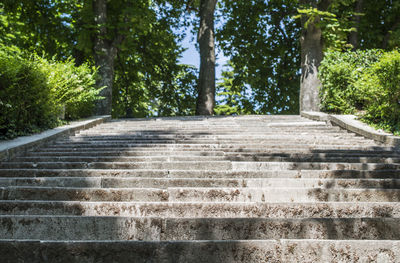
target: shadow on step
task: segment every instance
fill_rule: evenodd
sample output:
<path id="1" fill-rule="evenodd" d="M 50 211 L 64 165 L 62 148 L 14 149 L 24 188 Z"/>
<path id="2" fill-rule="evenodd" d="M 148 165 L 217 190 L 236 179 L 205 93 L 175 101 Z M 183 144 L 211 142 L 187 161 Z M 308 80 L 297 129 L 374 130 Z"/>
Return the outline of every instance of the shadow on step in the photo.
<path id="1" fill-rule="evenodd" d="M 367 150 L 341 150 L 337 149 L 311 150 L 314 155 L 321 157 L 321 161 L 328 156 L 333 155 L 337 158 L 333 161 L 343 160 L 344 165 L 347 163 L 354 163 L 358 167 L 350 167 L 346 169 L 340 168 L 326 173 L 325 179 L 328 179 L 321 188 L 315 188 L 309 191 L 308 196 L 322 202 L 357 202 L 400 202 L 400 169 L 399 167 L 400 149 L 396 148 L 378 147 L 371 147 Z M 388 214 L 388 211 L 377 211 L 377 213 L 383 217 Z M 339 189 L 346 189 L 349 191 L 343 192 Z M 346 179 L 352 179 L 352 181 L 346 181 Z"/>
<path id="2" fill-rule="evenodd" d="M 139 131 L 126 132 L 118 135 L 108 136 L 107 140 L 116 143 L 102 143 L 104 136 L 77 137 L 76 144 L 69 145 L 66 141 L 46 146 L 36 151 L 36 155 L 55 158 L 65 156 L 76 158 L 76 162 L 67 161 L 33 162 L 27 165 L 24 170 L 13 172 L 20 177 L 82 177 L 81 187 L 104 188 L 101 180 L 95 185 L 85 178 L 101 177 L 138 176 L 160 178 L 169 176 L 168 171 L 169 167 L 164 165 L 163 161 L 138 162 L 130 161 L 120 162 L 119 156 L 141 156 L 146 152 L 152 151 L 172 154 L 178 149 L 186 153 L 182 156 L 188 156 L 197 151 L 201 157 L 203 151 L 219 149 L 217 139 L 214 146 L 194 147 L 187 145 L 169 147 L 184 133 L 178 129 L 160 130 L 143 129 Z M 88 262 L 114 262 L 113 251 L 129 258 L 129 262 L 206 262 L 210 263 L 251 262 L 250 253 L 258 249 L 249 244 L 241 242 L 198 242 L 188 247 L 182 242 L 131 242 L 117 241 L 108 243 L 95 242 L 85 245 L 78 242 L 62 243 L 55 243 L 54 248 L 46 243 L 32 242 L 32 246 L 39 246 L 43 248 L 36 257 L 46 260 L 46 255 L 62 254 L 70 250 L 72 261 L 74 256 L 89 257 Z M 317 163 L 326 161 L 336 162 L 351 157 L 351 163 L 357 163 L 357 169 L 340 169 L 333 171 L 327 171 L 325 179 L 331 179 L 323 188 L 314 188 L 308 192 L 309 197 L 319 201 L 376 202 L 400 200 L 398 182 L 400 171 L 391 164 L 379 163 L 369 163 L 367 157 L 373 158 L 392 154 L 392 151 L 383 151 L 380 147 L 367 151 L 355 151 L 331 149 L 311 150 L 311 155 L 298 154 L 294 156 L 286 155 L 288 161 L 303 163 L 312 161 Z M 164 239 L 171 240 L 175 235 L 174 230 L 181 231 L 180 239 L 206 240 L 299 238 L 299 235 L 290 236 L 296 228 L 300 234 L 307 226 L 294 226 L 287 222 L 282 222 L 279 229 L 277 225 L 253 224 L 246 233 L 246 224 L 250 224 L 248 220 L 234 224 L 215 224 L 217 220 L 201 219 L 194 223 L 183 220 L 163 225 L 162 220 L 147 221 L 142 225 L 143 236 L 130 235 L 125 230 L 140 223 L 122 219 L 117 217 L 109 217 L 93 228 L 93 233 L 103 234 L 108 229 L 108 240 L 122 235 L 126 240 L 132 239 L 145 240 L 153 235 L 156 228 L 163 229 L 163 235 L 171 234 Z M 326 234 L 325 239 L 338 239 L 357 230 L 363 229 L 369 234 L 379 237 L 385 226 L 378 223 L 365 224 L 362 220 L 342 220 L 345 224 L 310 219 L 309 224 L 316 225 L 315 229 Z M 348 192 L 339 191 L 338 186 L 345 189 L 347 185 L 338 185 L 338 179 L 386 179 L 378 188 L 372 188 L 369 180 L 359 181 L 358 192 L 350 188 Z M 80 223 L 77 217 L 74 222 L 70 217 L 61 229 L 66 235 L 70 232 L 77 232 L 77 236 L 81 235 L 82 240 L 86 239 L 85 232 L 92 224 L 89 219 L 79 234 L 78 226 Z M 91 196 L 79 195 L 75 192 L 59 201 L 67 201 L 73 199 L 84 202 L 90 200 Z M 184 132 L 186 136 L 195 139 L 213 133 L 205 130 L 200 132 Z M 109 156 L 108 162 L 98 162 L 78 161 L 83 156 L 98 158 Z M 262 161 L 264 157 L 274 157 L 270 151 L 255 155 L 255 161 Z M 86 211 L 77 203 L 75 208 L 66 204 L 65 209 L 72 209 L 79 215 Z M 113 201 L 126 201 L 120 194 L 116 193 Z M 139 141 L 130 143 L 120 136 L 135 138 Z M 165 146 L 158 148 L 153 147 L 161 140 L 165 140 Z M 56 196 L 59 187 L 67 187 L 58 185 L 51 189 Z M 38 201 L 38 195 L 32 194 L 29 201 Z M 20 225 L 27 225 L 30 221 L 21 218 Z M 287 168 L 289 170 L 300 170 L 302 165 Z M 45 219 L 54 222 L 55 216 L 51 215 Z M 6 229 L 12 227 L 12 222 L 5 222 Z M 389 213 L 381 211 L 382 217 L 388 217 Z M 58 229 L 48 227 L 47 233 Z M 362 232 L 357 233 L 357 238 L 362 238 Z M 309 170 L 319 170 L 310 165 Z M 272 253 L 280 253 L 278 247 Z M 268 231 L 277 231 L 275 236 Z M 327 160 L 330 156 L 338 159 Z M 34 248 L 28 253 L 36 253 Z M 300 236 L 305 239 L 313 236 Z M 225 169 L 214 166 L 213 169 Z M 259 261 L 268 259 L 268 255 Z M 185 233 L 191 233 L 189 238 Z M 35 152 L 29 154 L 34 157 Z M 137 170 L 144 170 L 138 174 Z M 389 236 L 390 230 L 385 233 Z M 64 210 L 65 214 L 71 213 Z M 398 157 L 397 153 L 392 157 Z M 398 238 L 398 232 L 394 232 Z M 44 221 L 41 225 L 46 225 Z M 45 239 L 43 235 L 40 239 Z"/>

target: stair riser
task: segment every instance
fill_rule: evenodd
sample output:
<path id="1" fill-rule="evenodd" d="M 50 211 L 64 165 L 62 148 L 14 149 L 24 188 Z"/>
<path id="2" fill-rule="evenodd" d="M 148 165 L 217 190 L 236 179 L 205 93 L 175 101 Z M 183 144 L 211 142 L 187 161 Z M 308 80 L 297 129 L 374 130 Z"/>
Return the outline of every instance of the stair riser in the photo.
<path id="1" fill-rule="evenodd" d="M 245 140 L 157 140 L 153 139 L 149 140 L 138 140 L 116 141 L 58 141 L 52 145 L 56 147 L 82 147 L 93 146 L 97 147 L 99 146 L 104 147 L 109 146 L 114 147 L 129 146 L 133 147 L 137 145 L 148 144 L 155 146 L 164 144 L 193 145 L 211 145 L 215 144 L 220 145 L 277 145 L 277 140 L 287 145 L 291 143 L 293 145 L 311 145 L 315 144 L 330 145 L 334 145 L 338 144 L 345 145 L 374 145 L 373 141 L 362 139 L 350 139 L 322 138 L 299 138 L 293 137 L 291 138 L 271 139 L 255 140 L 251 139 Z"/>
<path id="2" fill-rule="evenodd" d="M 4 239 L 31 239 L 54 240 L 144 240 L 150 241 L 163 240 L 233 240 L 288 239 L 366 239 L 370 240 L 383 239 L 391 240 L 400 239 L 400 219 L 387 218 L 383 219 L 273 219 L 254 218 L 242 219 L 235 218 L 213 219 L 208 218 L 192 219 L 131 218 L 117 217 L 56 217 L 18 216 L 14 217 L 0 216 L 0 236 Z"/>
<path id="3" fill-rule="evenodd" d="M 327 130 L 321 134 L 321 132 L 315 131 L 305 132 L 281 131 L 278 136 L 276 132 L 258 132 L 260 133 L 250 132 L 246 133 L 246 135 L 238 135 L 237 132 L 234 132 L 222 134 L 215 131 L 212 135 L 208 134 L 180 133 L 175 134 L 158 132 L 150 133 L 152 132 L 142 132 L 132 133 L 129 135 L 115 133 L 115 135 L 109 135 L 109 132 L 106 132 L 106 135 L 99 133 L 89 133 L 83 134 L 83 133 L 68 137 L 68 139 L 75 140 L 83 140 L 87 141 L 98 140 L 121 140 L 144 139 L 214 139 L 247 139 L 252 138 L 256 139 L 274 138 L 291 137 L 294 135 L 308 137 L 306 136 L 315 137 L 325 136 L 328 137 L 332 137 L 355 138 L 357 135 L 343 131 L 333 131 Z"/>
<path id="4" fill-rule="evenodd" d="M 342 141 L 332 142 L 332 141 L 320 143 L 314 141 L 308 142 L 300 141 L 302 142 L 290 142 L 286 141 L 281 143 L 272 142 L 240 143 L 220 143 L 215 141 L 208 143 L 191 143 L 193 144 L 185 143 L 151 143 L 108 143 L 100 144 L 102 143 L 92 144 L 55 144 L 47 148 L 64 149 L 68 150 L 71 149 L 98 149 L 111 148 L 125 150 L 125 149 L 148 148 L 172 148 L 177 149 L 184 148 L 207 149 L 226 149 L 235 148 L 233 149 L 242 148 L 266 148 L 283 150 L 286 148 L 300 148 L 311 149 L 315 148 L 319 149 L 338 150 L 342 149 L 346 150 L 353 149 L 360 149 L 360 146 L 364 146 L 366 150 L 369 147 L 373 147 L 374 143 L 367 141 L 363 141 L 362 143 Z"/>
<path id="5" fill-rule="evenodd" d="M 361 156 L 366 153 L 374 154 L 376 156 L 390 154 L 399 155 L 400 151 L 391 150 L 391 147 L 381 148 L 381 150 L 377 150 L 371 147 L 366 147 L 350 146 L 344 147 L 336 145 L 334 148 L 330 147 L 315 146 L 309 146 L 299 147 L 298 145 L 281 149 L 274 146 L 270 148 L 262 147 L 258 145 L 253 147 L 243 145 L 236 147 L 234 146 L 224 147 L 220 145 L 209 145 L 181 147 L 180 145 L 172 145 L 174 146 L 152 147 L 127 147 L 115 148 L 109 147 L 87 148 L 60 148 L 48 146 L 44 148 L 40 148 L 40 152 L 52 153 L 53 152 L 87 152 L 100 153 L 105 151 L 118 152 L 151 152 L 155 153 L 168 151 L 166 152 L 213 152 L 242 153 L 258 153 L 269 154 L 273 153 L 298 154 L 325 154 L 329 153 L 340 154 L 360 154 Z"/>
<path id="6" fill-rule="evenodd" d="M 362 205 L 355 203 L 242 203 L 235 203 L 231 202 L 219 203 L 169 203 L 157 202 L 153 203 L 143 202 L 82 202 L 72 201 L 68 202 L 62 201 L 0 201 L 0 215 L 55 215 L 78 216 L 113 216 L 152 217 L 175 218 L 279 218 L 299 218 L 396 218 L 400 218 L 400 203 L 367 203 Z"/>
<path id="7" fill-rule="evenodd" d="M 191 161 L 185 162 L 159 162 L 153 161 L 155 162 L 35 162 L 12 162 L 0 164 L 0 169 L 17 169 L 21 168 L 30 169 L 30 168 L 37 169 L 166 169 L 189 170 L 205 170 L 224 171 L 228 170 L 239 171 L 284 170 L 369 170 L 400 170 L 400 164 L 365 163 L 320 163 L 298 162 L 240 162 L 218 161 L 204 161 L 195 162 Z"/>
<path id="8" fill-rule="evenodd" d="M 323 158 L 313 157 L 297 158 L 273 156 L 236 156 L 231 154 L 224 156 L 156 156 L 134 157 L 109 156 L 109 157 L 82 156 L 78 157 L 74 156 L 52 157 L 18 157 L 13 161 L 28 162 L 146 162 L 189 161 L 224 161 L 228 160 L 233 161 L 247 161 L 264 162 L 338 162 L 361 163 L 384 163 L 389 164 L 396 163 L 400 163 L 400 158 L 363 157 L 331 157 Z"/>
<path id="9" fill-rule="evenodd" d="M 145 263 L 153 262 L 170 263 L 204 262 L 217 263 L 270 262 L 315 262 L 319 263 L 334 262 L 376 262 L 395 263 L 400 262 L 400 241 L 367 241 L 327 240 L 276 240 L 254 241 L 201 241 L 161 242 L 128 241 L 122 242 L 83 242 L 73 241 L 69 242 L 33 241 L 20 241 L 10 240 L 0 242 L 0 252 L 3 262 L 8 263 L 15 262 L 15 255 L 23 259 L 27 259 L 33 263 L 42 263 L 44 257 L 48 262 L 61 263 L 69 263 L 73 262 L 86 263 L 126 262 Z"/>
<path id="10" fill-rule="evenodd" d="M 190 171 L 168 170 L 127 170 L 77 169 L 0 169 L 0 177 L 88 177 L 127 178 L 204 178 L 236 178 L 240 179 L 253 178 L 298 178 L 339 179 L 400 179 L 400 170 L 381 170 L 369 171 L 347 170 L 302 170 L 280 171 L 265 170 L 263 171 L 210 171 L 194 170 Z"/>
<path id="11" fill-rule="evenodd" d="M 314 187 L 330 189 L 340 189 L 342 188 L 351 189 L 355 188 L 364 189 L 374 188 L 379 189 L 400 189 L 400 179 L 390 179 L 292 179 L 288 178 L 284 179 L 273 178 L 269 179 L 238 179 L 234 178 L 228 179 L 198 179 L 184 178 L 180 179 L 154 178 L 99 178 L 75 177 L 67 178 L 63 177 L 49 178 L 42 177 L 40 178 L 0 178 L 0 186 L 4 187 L 13 186 L 23 186 L 27 187 L 31 186 L 48 187 L 71 187 L 118 188 L 157 188 L 180 187 L 220 187 L 227 188 L 229 187 L 244 188 L 248 187 L 253 188 L 303 188 L 310 188 Z"/>
<path id="12" fill-rule="evenodd" d="M 87 143 L 100 142 L 125 142 L 148 141 L 170 141 L 183 142 L 187 141 L 192 142 L 212 141 L 231 142 L 238 142 L 242 141 L 249 142 L 276 140 L 294 140 L 298 139 L 303 140 L 350 140 L 363 141 L 362 137 L 357 137 L 351 134 L 346 134 L 342 135 L 332 134 L 323 135 L 319 134 L 312 135 L 306 134 L 297 135 L 295 134 L 263 135 L 257 135 L 259 136 L 252 135 L 230 136 L 182 136 L 178 135 L 168 136 L 151 135 L 141 136 L 104 136 L 78 137 L 74 136 L 64 140 L 57 141 L 57 143 L 67 143 L 72 142 L 76 143 L 83 142 Z"/>
<path id="13" fill-rule="evenodd" d="M 7 188 L 0 188 L 0 196 L 2 200 L 47 200 L 70 201 L 117 201 L 160 202 L 264 202 L 340 202 L 400 202 L 400 190 L 390 189 L 386 190 L 340 189 L 296 188 L 266 188 L 262 189 L 254 188 L 219 188 L 215 189 L 211 188 L 180 188 L 158 189 L 145 189 L 141 188 L 129 189 L 102 189 L 91 188 L 87 189 L 77 188 L 48 188 L 11 187 Z"/>
<path id="14" fill-rule="evenodd" d="M 301 153 L 273 152 L 269 153 L 264 151 L 252 152 L 249 151 L 243 152 L 206 151 L 147 151 L 143 150 L 139 151 L 121 151 L 116 149 L 112 151 L 85 151 L 77 152 L 79 151 L 51 152 L 32 152 L 28 153 L 27 157 L 48 157 L 77 156 L 96 156 L 109 157 L 123 156 L 127 157 L 134 156 L 190 156 L 216 156 L 239 157 L 249 158 L 254 156 L 259 157 L 275 157 L 296 158 L 300 159 L 309 158 L 361 158 L 359 159 L 368 158 L 375 158 L 379 156 L 379 158 L 399 158 L 400 154 L 392 153 L 350 153 Z"/>
<path id="15" fill-rule="evenodd" d="M 0 164 L 0 168 L 12 169 L 23 168 L 53 169 L 162 169 L 198 170 L 232 170 L 232 163 L 225 161 L 217 162 L 209 162 L 94 162 L 90 163 L 82 162 L 42 162 L 34 163 L 30 162 L 8 163 Z"/>
<path id="16" fill-rule="evenodd" d="M 195 133 L 207 131 L 210 132 L 217 130 L 220 132 L 231 132 L 238 128 L 244 131 L 258 131 L 281 130 L 286 130 L 290 131 L 294 129 L 294 128 L 302 130 L 314 130 L 316 129 L 327 130 L 327 126 L 323 123 L 307 122 L 294 122 L 290 123 L 286 122 L 280 123 L 272 123 L 264 125 L 262 123 L 253 125 L 244 123 L 228 125 L 212 125 L 208 124 L 204 125 L 193 124 L 185 125 L 170 125 L 166 124 L 154 125 L 136 125 L 138 124 L 130 125 L 113 125 L 115 126 L 102 125 L 95 128 L 92 130 L 98 132 L 117 131 L 118 133 L 122 133 L 139 131 L 149 131 L 151 132 L 160 130 L 161 131 L 180 131 L 189 131 Z"/>

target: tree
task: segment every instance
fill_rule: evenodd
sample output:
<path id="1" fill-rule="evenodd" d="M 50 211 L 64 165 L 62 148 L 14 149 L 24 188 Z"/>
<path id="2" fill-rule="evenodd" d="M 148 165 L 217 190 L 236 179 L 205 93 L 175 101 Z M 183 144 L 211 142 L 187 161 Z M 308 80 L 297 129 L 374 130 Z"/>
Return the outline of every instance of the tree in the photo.
<path id="1" fill-rule="evenodd" d="M 230 89 L 240 93 L 242 95 L 236 98 L 243 107 L 240 112 L 248 114 L 297 114 L 299 110 L 298 102 L 300 77 L 299 73 L 300 59 L 300 48 L 298 40 L 300 33 L 300 22 L 292 18 L 297 14 L 298 0 L 278 0 L 268 1 L 262 0 L 236 1 L 224 0 L 220 12 L 224 22 L 222 26 L 217 28 L 217 42 L 225 55 L 230 58 L 230 68 L 232 74 L 227 74 L 224 78 L 228 77 L 233 80 L 229 82 L 225 81 L 226 85 L 233 83 Z"/>
<path id="2" fill-rule="evenodd" d="M 215 99 L 215 67 L 216 59 L 215 55 L 214 22 L 214 16 L 217 0 L 201 0 L 199 13 L 200 21 L 200 25 L 198 31 L 198 40 L 200 51 L 200 63 L 198 95 L 197 101 L 196 112 L 197 115 L 211 115 L 214 113 Z"/>
<path id="3" fill-rule="evenodd" d="M 380 48 L 389 50 L 400 46 L 400 22 L 399 18 L 400 8 L 400 1 L 396 0 L 383 0 L 379 1 L 369 0 L 363 0 L 363 4 L 362 15 L 357 27 L 358 37 L 359 37 L 357 47 L 360 49 Z"/>
<path id="4" fill-rule="evenodd" d="M 99 69 L 99 73 L 100 77 L 98 81 L 97 85 L 101 87 L 105 86 L 100 95 L 104 97 L 104 99 L 99 101 L 96 108 L 96 113 L 100 115 L 111 115 L 112 103 L 112 88 L 114 80 L 114 60 L 117 54 L 117 46 L 122 39 L 121 35 L 113 41 L 107 38 L 107 0 L 93 0 L 93 7 L 94 21 L 97 28 L 97 32 L 94 38 L 94 58 L 95 64 Z"/>
<path id="5" fill-rule="evenodd" d="M 79 8 L 76 0 L 63 1 L 41 0 L 34 1 L 26 0 L 15 1 L 11 0 L 4 0 L 0 5 L 0 14 L 3 18 L 0 24 L 0 41 L 7 45 L 14 45 L 26 51 L 46 56 L 49 58 L 56 56 L 61 59 L 65 59 L 71 55 L 74 43 L 74 30 L 72 26 L 72 19 L 71 14 L 75 12 Z"/>
<path id="6" fill-rule="evenodd" d="M 354 20 L 353 18 L 354 24 L 354 29 L 356 29 L 352 31 L 349 36 L 349 43 L 352 45 L 353 49 L 354 50 L 358 48 L 359 42 L 359 34 L 361 17 L 363 10 L 364 0 L 357 0 L 355 3 L 354 11 L 355 13 Z"/>
<path id="7" fill-rule="evenodd" d="M 179 22 L 175 22 L 179 29 L 191 27 L 197 32 L 197 40 L 200 53 L 200 65 L 198 85 L 198 91 L 196 107 L 196 115 L 211 115 L 214 113 L 215 101 L 215 65 L 216 61 L 215 52 L 215 36 L 214 27 L 215 13 L 218 0 L 188 0 L 184 1 L 178 0 L 159 0 L 165 10 L 169 5 L 172 6 L 170 13 L 176 19 L 176 17 L 180 17 Z M 191 15 L 195 12 L 195 16 Z"/>
<path id="8" fill-rule="evenodd" d="M 320 17 L 318 14 L 310 17 L 303 15 L 301 18 L 301 23 L 302 29 L 300 41 L 301 45 L 301 71 L 300 94 L 300 111 L 319 111 L 320 108 L 319 103 L 319 86 L 322 84 L 318 78 L 318 68 L 323 58 L 323 46 L 322 31 L 318 24 L 320 21 Z M 300 4 L 309 8 L 316 9 L 320 11 L 326 11 L 331 3 L 330 0 L 315 1 L 313 0 L 300 0 Z"/>

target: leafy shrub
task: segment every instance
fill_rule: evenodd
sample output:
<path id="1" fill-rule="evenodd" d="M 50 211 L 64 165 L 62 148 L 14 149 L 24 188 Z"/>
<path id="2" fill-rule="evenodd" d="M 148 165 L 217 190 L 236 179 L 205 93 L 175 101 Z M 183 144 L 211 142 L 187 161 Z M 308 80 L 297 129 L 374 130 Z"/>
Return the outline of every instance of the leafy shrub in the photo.
<path id="1" fill-rule="evenodd" d="M 321 109 L 328 112 L 350 114 L 358 110 L 364 109 L 365 99 L 358 89 L 354 85 L 364 73 L 366 69 L 379 60 L 382 55 L 382 51 L 378 50 L 366 50 L 368 51 L 344 52 L 335 51 L 331 52 L 327 52 L 323 60 L 319 69 L 319 77 L 322 83 L 322 86 L 320 91 L 321 103 Z"/>
<path id="2" fill-rule="evenodd" d="M 346 52 L 328 52 L 321 64 L 319 75 L 322 85 L 320 92 L 321 100 L 321 107 L 323 111 L 348 114 L 356 113 L 361 116 L 362 120 L 375 126 L 393 132 L 400 132 L 400 55 L 399 51 L 385 52 L 378 50 L 366 50 L 368 51 Z"/>
<path id="3" fill-rule="evenodd" d="M 46 76 L 40 68 L 38 64 L 31 60 L 26 60 L 20 50 L 16 48 L 10 48 L 0 45 L 0 139 L 16 137 L 16 136 L 39 131 L 41 129 L 54 127 L 57 122 L 57 107 L 54 102 L 50 88 L 46 83 Z"/>
<path id="4" fill-rule="evenodd" d="M 97 89 L 95 85 L 96 79 L 96 69 L 87 64 L 83 64 L 77 67 L 72 59 L 69 59 L 64 62 L 58 62 L 53 59 L 52 61 L 48 61 L 42 58 L 37 58 L 43 70 L 47 75 L 47 83 L 51 88 L 54 95 L 56 104 L 65 107 L 65 117 L 67 120 L 71 120 L 89 116 L 93 114 L 95 102 L 99 97 L 98 95 L 101 89 Z"/>
<path id="5" fill-rule="evenodd" d="M 365 71 L 361 78 L 355 83 L 356 88 L 364 95 L 367 101 L 366 108 L 365 106 L 366 113 L 363 118 L 381 128 L 391 131 L 391 132 L 400 131 L 400 53 L 397 51 L 393 51 L 384 54 L 380 60 Z"/>
<path id="6" fill-rule="evenodd" d="M 96 73 L 95 69 L 86 64 L 84 64 L 78 67 L 74 66 L 74 61 L 70 59 L 64 62 L 48 61 L 37 56 L 27 56 L 22 51 L 15 47 L 8 47 L 0 44 L 0 139 L 7 139 L 22 135 L 38 132 L 45 129 L 52 128 L 61 123 L 59 117 L 65 105 L 65 118 L 70 120 L 88 116 L 92 114 L 94 103 L 98 98 L 99 90 L 95 88 L 95 81 Z"/>

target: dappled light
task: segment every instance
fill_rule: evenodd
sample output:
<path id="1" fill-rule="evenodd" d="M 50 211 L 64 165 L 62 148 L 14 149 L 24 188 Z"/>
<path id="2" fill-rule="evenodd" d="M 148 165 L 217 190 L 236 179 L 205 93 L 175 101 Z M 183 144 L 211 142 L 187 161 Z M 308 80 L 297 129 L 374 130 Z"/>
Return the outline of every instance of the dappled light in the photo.
<path id="1" fill-rule="evenodd" d="M 400 151 L 322 123 L 308 120 L 297 116 L 239 116 L 235 117 L 183 117 L 113 120 L 45 145 L 25 155 L 0 164 L 0 183 L 2 187 L 1 224 L 9 226 L 1 230 L 3 239 L 28 240 L 15 246 L 27 246 L 31 240 L 50 240 L 48 244 L 42 243 L 38 249 L 50 256 L 45 250 L 47 245 L 55 249 L 75 249 L 72 240 L 82 242 L 81 250 L 90 258 L 96 257 L 90 250 L 100 254 L 105 243 L 110 254 L 119 249 L 131 260 L 141 255 L 155 259 L 162 257 L 171 260 L 187 260 L 208 259 L 212 262 L 230 262 L 237 257 L 253 260 L 261 255 L 281 260 L 291 254 L 277 255 L 276 251 L 287 253 L 308 240 L 330 242 L 352 240 L 359 242 L 363 240 L 397 240 L 400 234 L 397 228 L 400 214 Z M 283 240 L 297 242 L 295 247 L 289 248 Z M 68 256 L 81 260 L 82 256 L 70 252 Z M 192 255 L 181 252 L 194 250 L 201 249 Z M 314 249 L 322 249 L 324 242 L 317 246 L 309 245 Z M 135 249 L 128 256 L 125 249 Z M 157 250 L 148 255 L 153 247 Z M 277 248 L 270 250 L 272 243 Z M 333 251 L 331 255 L 341 255 Z"/>

